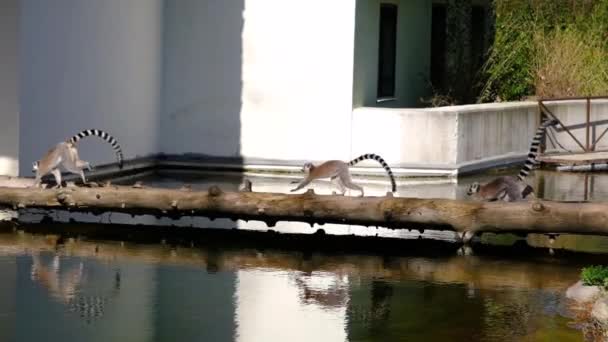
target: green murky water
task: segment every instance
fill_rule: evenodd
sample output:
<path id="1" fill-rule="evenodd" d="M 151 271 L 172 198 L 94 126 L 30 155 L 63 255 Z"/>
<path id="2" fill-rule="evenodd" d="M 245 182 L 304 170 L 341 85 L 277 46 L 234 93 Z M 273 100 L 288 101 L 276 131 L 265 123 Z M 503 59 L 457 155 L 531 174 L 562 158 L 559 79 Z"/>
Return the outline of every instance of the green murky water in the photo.
<path id="1" fill-rule="evenodd" d="M 69 239 L 59 246 L 49 237 L 19 233 L 0 234 L 0 341 L 582 341 L 584 335 L 573 326 L 566 310 L 565 289 L 577 280 L 581 264 L 553 257 L 533 257 L 514 260 L 489 256 L 450 256 L 433 258 L 356 255 L 335 255 L 255 249 L 230 249 L 149 245 Z"/>

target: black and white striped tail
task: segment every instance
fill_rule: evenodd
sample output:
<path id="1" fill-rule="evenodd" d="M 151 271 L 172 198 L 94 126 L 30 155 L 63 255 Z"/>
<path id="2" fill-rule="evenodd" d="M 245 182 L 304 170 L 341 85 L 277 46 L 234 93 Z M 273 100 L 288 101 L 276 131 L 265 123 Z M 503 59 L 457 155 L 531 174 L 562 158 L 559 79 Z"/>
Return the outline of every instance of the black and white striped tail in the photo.
<path id="1" fill-rule="evenodd" d="M 104 131 L 95 129 L 88 129 L 82 131 L 71 137 L 69 141 L 73 144 L 75 144 L 81 139 L 92 135 L 97 136 L 101 138 L 110 144 L 116 153 L 119 167 L 122 168 L 123 164 L 123 155 L 122 150 L 116 139 Z"/>
<path id="2" fill-rule="evenodd" d="M 519 180 L 523 180 L 537 163 L 537 157 L 539 150 L 541 141 L 545 134 L 547 128 L 556 124 L 558 120 L 552 119 L 544 119 L 541 123 L 537 129 L 535 134 L 532 140 L 526 162 L 522 168 L 517 176 Z"/>
<path id="3" fill-rule="evenodd" d="M 375 154 L 364 154 L 352 160 L 347 165 L 352 166 L 364 160 L 371 159 L 378 161 L 380 163 L 387 173 L 391 181 L 392 187 L 392 192 L 396 192 L 396 184 L 392 171 L 384 159 L 379 156 Z"/>

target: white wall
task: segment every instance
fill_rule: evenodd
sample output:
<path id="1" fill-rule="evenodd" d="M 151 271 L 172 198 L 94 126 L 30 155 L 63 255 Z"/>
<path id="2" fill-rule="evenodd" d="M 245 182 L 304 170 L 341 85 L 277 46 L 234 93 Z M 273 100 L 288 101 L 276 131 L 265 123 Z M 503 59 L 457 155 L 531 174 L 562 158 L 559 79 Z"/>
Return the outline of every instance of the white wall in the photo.
<path id="1" fill-rule="evenodd" d="M 2 123 L 0 126 L 0 175 L 6 175 L 15 176 L 18 174 L 19 142 L 19 100 L 18 95 L 19 45 L 18 41 L 19 37 L 19 7 L 18 0 L 2 0 L 0 4 L 0 116 Z"/>
<path id="2" fill-rule="evenodd" d="M 522 102 L 518 103 L 502 103 L 417 109 L 397 108 L 399 109 L 364 107 L 353 110 L 352 156 L 373 152 L 382 155 L 388 163 L 397 169 L 402 168 L 404 173 L 409 174 L 416 172 L 430 175 L 434 173 L 428 169 L 463 171 L 481 167 L 496 166 L 506 162 L 518 161 L 526 155 L 532 137 L 536 129 L 536 102 Z"/>
<path id="3" fill-rule="evenodd" d="M 244 44 L 242 130 L 241 148 L 243 156 L 283 159 L 327 159 L 348 157 L 350 133 L 349 126 L 352 108 L 352 81 L 354 36 L 355 2 L 350 0 L 321 0 L 297 1 L 273 0 L 266 1 L 248 0 L 245 7 Z"/>
<path id="4" fill-rule="evenodd" d="M 160 83 L 162 23 L 162 0 L 108 0 L 98 1 L 64 0 L 43 1 L 37 0 L 21 0 L 20 30 L 21 36 L 20 100 L 21 105 L 20 152 L 20 174 L 31 175 L 31 162 L 40 158 L 48 148 L 82 129 L 97 128 L 106 130 L 117 138 L 123 148 L 126 158 L 158 152 L 159 103 Z M 81 143 L 81 158 L 96 164 L 115 161 L 110 145 L 93 138 Z"/>
<path id="5" fill-rule="evenodd" d="M 195 152 L 213 155 L 279 159 L 346 158 L 349 153 L 349 127 L 352 99 L 352 67 L 354 36 L 354 2 L 349 0 L 328 1 L 314 0 L 303 2 L 276 0 L 219 1 L 209 0 L 185 0 L 181 1 L 167 1 L 166 12 L 164 79 L 161 137 L 161 151 L 169 153 Z"/>
<path id="6" fill-rule="evenodd" d="M 478 105 L 456 106 L 436 109 L 459 113 L 458 126 L 458 163 L 474 161 L 512 153 L 527 153 L 532 138 L 538 126 L 537 117 L 537 104 L 533 102 L 516 102 L 512 103 L 502 103 Z"/>
<path id="7" fill-rule="evenodd" d="M 353 107 L 372 106 L 395 107 L 413 107 L 417 105 L 421 96 L 427 95 L 427 85 L 426 80 L 430 77 L 431 25 L 432 1 L 424 0 L 357 0 L 354 61 Z M 377 93 L 378 68 L 379 20 L 381 3 L 393 3 L 398 5 L 397 32 L 396 71 L 395 90 L 396 100 L 376 105 Z"/>
<path id="8" fill-rule="evenodd" d="M 402 108 L 396 109 L 364 107 L 353 110 L 353 131 L 352 142 L 353 158 L 364 153 L 376 153 L 380 155 L 391 165 L 421 165 L 443 167 L 456 164 L 458 160 L 458 112 L 431 112 L 427 110 L 422 110 Z M 370 165 L 378 166 L 373 161 Z"/>

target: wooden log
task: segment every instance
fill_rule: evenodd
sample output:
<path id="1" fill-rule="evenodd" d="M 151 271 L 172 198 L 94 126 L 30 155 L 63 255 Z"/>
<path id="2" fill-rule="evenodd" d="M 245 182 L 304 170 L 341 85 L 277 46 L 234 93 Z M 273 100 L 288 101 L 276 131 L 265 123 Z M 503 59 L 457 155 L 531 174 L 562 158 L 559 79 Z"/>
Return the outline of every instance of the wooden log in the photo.
<path id="1" fill-rule="evenodd" d="M 351 197 L 328 195 L 317 195 L 311 190 L 303 194 L 240 192 L 225 192 L 213 185 L 208 191 L 188 191 L 177 189 L 148 188 L 144 186 L 112 186 L 105 187 L 75 187 L 58 189 L 12 188 L 0 188 L 0 205 L 17 209 L 29 208 L 44 209 L 62 209 L 99 214 L 103 212 L 120 212 L 134 214 L 147 214 L 177 218 L 184 216 L 204 216 L 212 218 L 224 218 L 265 221 L 271 227 L 278 221 L 296 221 L 312 223 L 327 223 L 352 224 L 407 229 L 431 229 L 473 233 L 484 232 L 504 232 L 557 234 L 562 233 L 608 235 L 608 203 L 555 202 L 551 201 L 516 202 L 482 202 L 463 200 L 406 198 L 388 196 L 384 197 Z"/>

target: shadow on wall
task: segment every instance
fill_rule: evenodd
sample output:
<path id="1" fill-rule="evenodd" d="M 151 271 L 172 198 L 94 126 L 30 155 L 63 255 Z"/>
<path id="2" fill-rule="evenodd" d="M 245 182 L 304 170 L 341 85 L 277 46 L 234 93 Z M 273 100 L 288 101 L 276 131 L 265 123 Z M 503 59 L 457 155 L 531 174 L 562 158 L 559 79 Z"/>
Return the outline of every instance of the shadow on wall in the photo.
<path id="1" fill-rule="evenodd" d="M 0 118 L 2 121 L 0 128 L 0 175 L 16 176 L 18 172 L 19 136 L 19 109 L 18 86 L 18 50 L 19 28 L 18 18 L 19 12 L 19 5 L 17 0 L 5 0 L 0 2 L 0 41 L 2 45 L 0 52 L 0 93 Z"/>
<path id="2" fill-rule="evenodd" d="M 161 122 L 159 134 L 161 152 L 172 154 L 192 153 L 208 156 L 227 156 L 226 161 L 242 166 L 241 147 L 241 124 L 240 120 L 242 91 L 242 41 L 244 0 L 225 1 L 205 0 L 182 0 L 180 1 L 166 1 L 164 10 L 163 63 L 163 72 Z M 221 228 L 233 228 L 235 224 L 230 221 L 215 222 L 205 219 L 204 224 Z M 239 175 L 239 179 L 229 183 L 222 183 L 221 188 L 225 190 L 236 190 L 241 180 Z"/>
<path id="3" fill-rule="evenodd" d="M 86 128 L 104 129 L 119 141 L 127 159 L 162 152 L 172 154 L 190 153 L 211 156 L 227 156 L 241 164 L 241 145 L 242 41 L 244 0 L 227 1 L 197 0 L 164 1 L 160 0 L 117 0 L 94 2 L 83 2 L 76 0 L 58 0 L 52 4 L 33 0 L 22 0 L 19 19 L 21 64 L 20 75 L 21 126 L 20 133 L 20 174 L 31 176 L 31 162 L 38 159 L 53 145 Z M 92 137 L 80 143 L 80 156 L 94 165 L 113 161 L 110 147 Z"/>
<path id="4" fill-rule="evenodd" d="M 126 159 L 158 152 L 159 96 L 161 85 L 163 14 L 163 0 L 119 0 L 97 1 L 59 0 L 51 2 L 31 0 L 20 0 L 19 33 L 20 68 L 19 73 L 20 127 L 20 175 L 31 176 L 31 163 L 41 158 L 50 147 L 84 129 L 95 128 L 105 130 L 116 138 L 122 146 Z M 96 138 L 82 140 L 79 145 L 81 158 L 97 165 L 114 161 L 112 150 L 109 145 Z"/>
<path id="5" fill-rule="evenodd" d="M 59 0 L 49 3 L 32 0 L 22 0 L 20 4 L 21 15 L 19 19 L 21 64 L 20 75 L 21 126 L 20 131 L 20 175 L 31 176 L 31 162 L 37 160 L 53 145 L 86 128 L 99 128 L 107 131 L 119 141 L 127 159 L 161 152 L 232 156 L 237 163 L 241 163 L 240 126 L 242 75 L 242 40 L 244 1 L 187 0 L 173 1 L 151 0 L 116 0 L 85 2 L 77 0 Z M 79 143 L 81 158 L 95 165 L 114 161 L 111 148 L 99 139 L 89 138 Z M 240 181 L 222 187 L 226 190 L 236 190 Z M 140 218 L 146 223 L 153 223 L 155 218 Z"/>
<path id="6" fill-rule="evenodd" d="M 165 1 L 164 16 L 162 108 L 159 136 L 161 152 L 171 154 L 191 153 L 212 156 L 227 156 L 231 161 L 242 165 L 241 150 L 241 126 L 240 117 L 242 105 L 242 47 L 244 0 L 227 1 L 201 0 Z"/>

